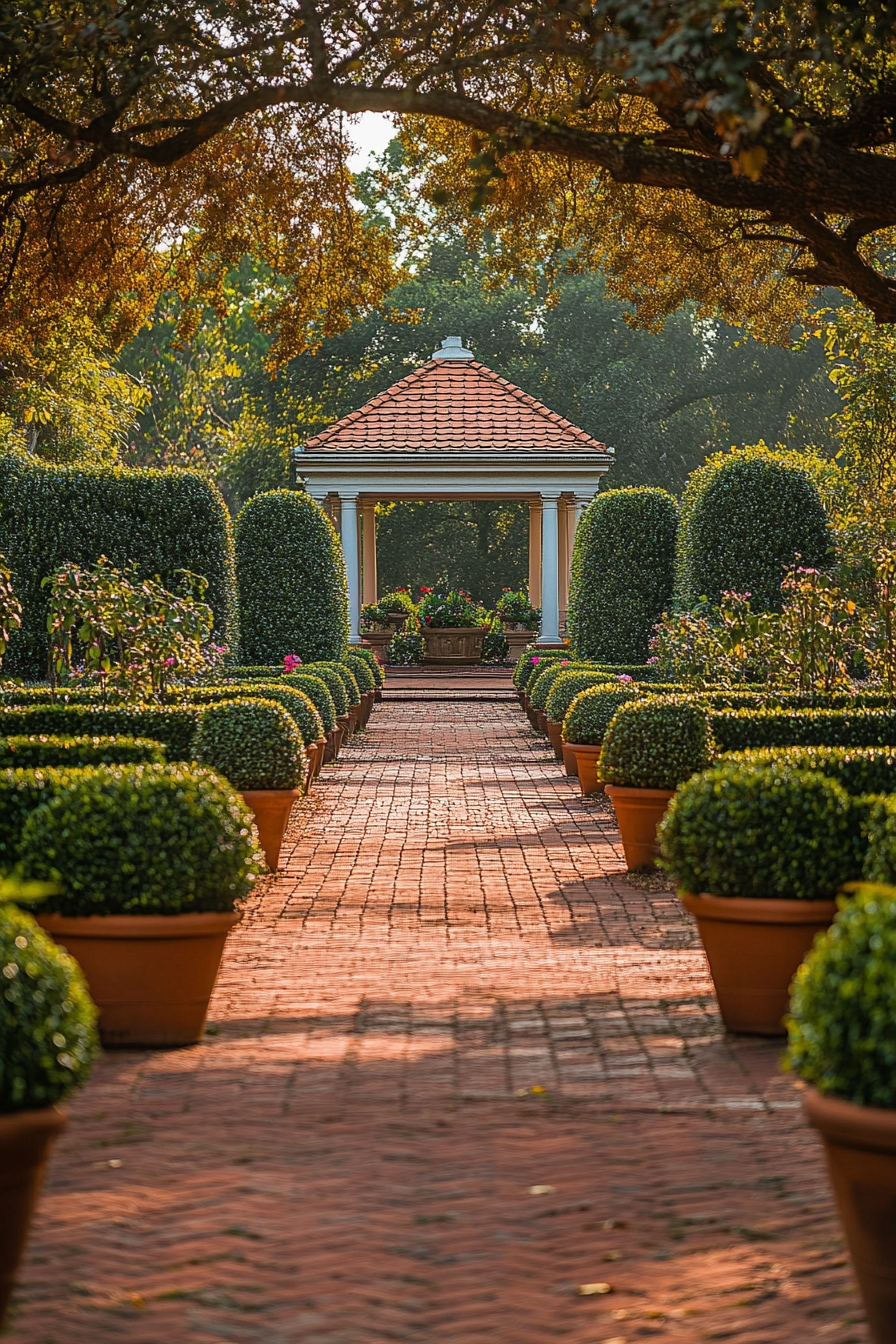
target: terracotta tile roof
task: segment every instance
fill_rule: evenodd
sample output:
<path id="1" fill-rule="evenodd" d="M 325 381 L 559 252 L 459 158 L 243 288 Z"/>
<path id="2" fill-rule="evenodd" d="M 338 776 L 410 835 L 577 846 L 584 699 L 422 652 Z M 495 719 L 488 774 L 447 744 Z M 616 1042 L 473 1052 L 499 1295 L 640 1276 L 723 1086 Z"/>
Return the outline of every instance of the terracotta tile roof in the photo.
<path id="1" fill-rule="evenodd" d="M 421 452 L 587 452 L 604 451 L 606 447 L 523 391 L 475 360 L 433 359 L 306 443 L 307 452 Z"/>

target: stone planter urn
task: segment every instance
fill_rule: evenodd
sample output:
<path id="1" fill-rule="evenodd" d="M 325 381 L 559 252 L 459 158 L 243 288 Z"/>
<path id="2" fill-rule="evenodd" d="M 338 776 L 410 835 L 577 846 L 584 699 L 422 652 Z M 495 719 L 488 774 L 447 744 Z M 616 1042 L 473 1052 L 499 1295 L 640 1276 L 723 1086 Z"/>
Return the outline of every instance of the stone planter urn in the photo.
<path id="1" fill-rule="evenodd" d="M 525 650 L 534 640 L 537 636 L 537 632 L 530 630 L 518 623 L 503 622 L 503 633 L 508 645 L 508 656 L 511 663 L 516 664 Z"/>
<path id="2" fill-rule="evenodd" d="M 422 627 L 425 650 L 424 657 L 425 664 L 438 666 L 467 665 L 475 664 L 479 661 L 486 631 L 482 626 L 470 627 L 446 628 Z"/>
<path id="3" fill-rule="evenodd" d="M 373 651 L 376 655 L 384 658 L 387 653 L 395 632 L 392 628 L 363 631 L 363 643 Z"/>

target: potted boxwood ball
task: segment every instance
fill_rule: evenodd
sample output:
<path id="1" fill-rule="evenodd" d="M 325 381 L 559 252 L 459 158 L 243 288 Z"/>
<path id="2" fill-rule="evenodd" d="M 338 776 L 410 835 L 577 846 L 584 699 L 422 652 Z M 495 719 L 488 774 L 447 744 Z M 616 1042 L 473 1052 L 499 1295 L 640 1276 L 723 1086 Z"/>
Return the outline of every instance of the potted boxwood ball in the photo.
<path id="1" fill-rule="evenodd" d="M 875 1344 L 893 1344 L 896 1339 L 896 973 L 896 887 L 869 884 L 856 887 L 852 900 L 841 899 L 839 912 L 830 930 L 819 938 L 799 969 L 794 982 L 785 1064 L 807 1083 L 803 1101 L 805 1117 L 822 1135 L 830 1178 L 864 1304 L 870 1335 Z"/>
<path id="2" fill-rule="evenodd" d="M 679 789 L 660 828 L 663 866 L 676 878 L 683 906 L 695 916 L 714 982 L 722 1017 L 729 1030 L 764 1035 L 782 1035 L 791 979 L 817 933 L 827 928 L 835 914 L 835 895 L 842 884 L 860 875 L 868 801 L 850 798 L 837 782 L 813 771 L 783 766 L 757 767 L 730 762 L 693 777 Z"/>
<path id="3" fill-rule="evenodd" d="M 635 869 L 652 864 L 658 853 L 657 828 L 677 787 L 694 773 L 707 768 L 713 751 L 706 708 L 672 696 L 648 696 L 620 706 L 607 728 L 600 765 L 605 791 L 613 803 L 628 868 Z"/>
<path id="4" fill-rule="evenodd" d="M 613 681 L 604 674 L 570 665 L 555 680 L 548 696 L 546 708 L 548 734 L 556 752 L 559 744 L 559 753 L 568 776 L 577 776 L 578 771 L 574 746 L 563 738 L 563 723 L 574 700 L 580 692 L 595 686 L 602 686 L 606 689 L 618 689 L 619 683 Z"/>
<path id="5" fill-rule="evenodd" d="M 37 921 L 79 961 L 100 1012 L 99 1027 L 104 1045 L 175 1046 L 199 1041 L 226 937 L 240 917 L 233 904 L 251 891 L 258 867 L 249 811 L 226 781 L 199 766 L 150 766 L 95 768 L 72 774 L 52 797 L 29 814 L 22 831 L 19 847 L 21 872 L 26 878 L 53 882 L 57 890 L 41 903 Z"/>
<path id="6" fill-rule="evenodd" d="M 98 1048 L 95 1008 L 88 995 L 81 969 L 71 957 L 37 926 L 33 918 L 7 903 L 0 904 L 0 1147 L 0 1330 L 4 1321 L 33 1211 L 36 1205 L 51 1144 L 65 1126 L 67 1116 L 58 1104 L 85 1081 Z"/>
<path id="7" fill-rule="evenodd" d="M 576 758 L 578 778 L 583 796 L 604 790 L 603 780 L 598 777 L 597 768 L 601 758 L 605 734 L 618 709 L 629 700 L 636 700 L 639 694 L 633 687 L 618 685 L 612 689 L 598 685 L 580 692 L 572 702 L 563 723 L 562 736 L 571 746 Z"/>
<path id="8" fill-rule="evenodd" d="M 241 794 L 254 819 L 268 866 L 273 873 L 277 870 L 283 839 L 294 802 L 300 795 L 300 786 L 306 766 L 303 742 L 292 717 L 281 705 L 271 700 L 230 701 L 210 706 L 203 713 L 194 740 L 194 755 L 198 761 L 223 775 Z"/>

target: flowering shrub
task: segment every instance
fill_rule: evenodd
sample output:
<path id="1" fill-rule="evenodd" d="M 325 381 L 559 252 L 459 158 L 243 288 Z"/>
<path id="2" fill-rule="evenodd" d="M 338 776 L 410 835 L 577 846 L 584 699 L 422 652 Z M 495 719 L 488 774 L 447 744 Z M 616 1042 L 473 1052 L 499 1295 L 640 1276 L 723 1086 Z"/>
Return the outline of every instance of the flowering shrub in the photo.
<path id="1" fill-rule="evenodd" d="M 120 572 L 103 557 L 92 567 L 82 567 L 71 561 L 44 582 L 52 594 L 48 627 L 51 637 L 50 664 L 51 682 L 76 677 L 72 664 L 74 639 L 83 651 L 85 662 L 84 678 L 136 701 L 162 698 L 171 680 L 189 678 L 207 669 L 203 646 L 212 633 L 213 619 L 211 608 L 201 601 L 208 583 L 200 576 L 183 571 L 176 594 L 166 591 L 158 580 L 139 579 L 133 565 Z"/>
<path id="2" fill-rule="evenodd" d="M 388 652 L 388 662 L 393 665 L 411 665 L 423 663 L 425 650 L 418 617 L 414 613 L 409 619 L 403 630 L 397 630 L 391 641 Z"/>
<path id="3" fill-rule="evenodd" d="M 526 592 L 504 589 L 495 609 L 496 615 L 502 622 L 533 631 L 539 629 L 541 610 L 532 606 Z"/>
<path id="4" fill-rule="evenodd" d="M 22 622 L 22 607 L 13 590 L 11 573 L 4 563 L 0 559 L 0 661 L 6 651 L 12 632 L 21 628 Z"/>
<path id="5" fill-rule="evenodd" d="M 723 593 L 718 608 L 702 602 L 692 611 L 664 614 L 656 628 L 650 646 L 656 656 L 657 665 L 666 676 L 698 689 L 707 685 L 734 685 L 764 680 L 769 676 L 776 660 L 777 618 L 772 615 L 752 612 L 749 594 Z"/>
<path id="6" fill-rule="evenodd" d="M 414 603 L 409 593 L 404 589 L 398 589 L 383 596 L 377 603 L 364 605 L 361 610 L 362 626 L 366 628 L 377 627 L 383 628 L 389 626 L 389 616 L 396 615 L 412 616 L 416 610 Z"/>
<path id="7" fill-rule="evenodd" d="M 302 659 L 295 655 L 291 654 L 286 654 L 283 660 L 283 669 L 286 674 L 293 672 L 302 665 Z"/>
<path id="8" fill-rule="evenodd" d="M 487 625 L 488 613 L 472 601 L 466 591 L 451 589 L 446 575 L 440 575 L 435 589 L 426 591 L 418 607 L 418 615 L 422 626 L 436 628 L 467 628 Z"/>

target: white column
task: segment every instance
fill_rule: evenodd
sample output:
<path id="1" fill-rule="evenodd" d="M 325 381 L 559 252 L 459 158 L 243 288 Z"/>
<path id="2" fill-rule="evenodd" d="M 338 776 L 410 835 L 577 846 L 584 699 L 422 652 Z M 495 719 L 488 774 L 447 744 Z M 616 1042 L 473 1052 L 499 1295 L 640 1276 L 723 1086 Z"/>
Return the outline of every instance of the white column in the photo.
<path id="1" fill-rule="evenodd" d="M 361 644 L 359 629 L 360 615 L 360 579 L 358 529 L 357 496 L 341 494 L 341 538 L 347 572 L 349 609 L 349 644 Z"/>
<path id="2" fill-rule="evenodd" d="M 363 605 L 374 604 L 378 599 L 376 540 L 376 503 L 365 501 L 361 507 L 363 547 L 362 554 L 363 558 L 362 573 L 363 571 L 362 599 Z"/>
<path id="3" fill-rule="evenodd" d="M 574 518 L 573 506 L 564 498 L 560 498 L 558 508 L 558 545 L 559 567 L 558 577 L 559 587 L 559 626 L 562 631 L 565 627 L 568 604 L 570 535 L 572 531 Z"/>
<path id="4" fill-rule="evenodd" d="M 541 533 L 542 529 L 541 504 L 540 500 L 529 500 L 529 581 L 528 588 L 530 605 L 538 608 L 541 604 Z"/>
<path id="5" fill-rule="evenodd" d="M 541 601 L 542 617 L 539 644 L 556 644 L 560 642 L 559 621 L 559 567 L 558 504 L 559 491 L 542 491 L 541 584 Z"/>

